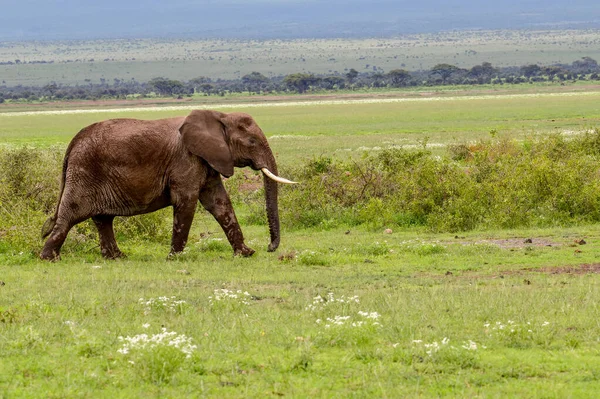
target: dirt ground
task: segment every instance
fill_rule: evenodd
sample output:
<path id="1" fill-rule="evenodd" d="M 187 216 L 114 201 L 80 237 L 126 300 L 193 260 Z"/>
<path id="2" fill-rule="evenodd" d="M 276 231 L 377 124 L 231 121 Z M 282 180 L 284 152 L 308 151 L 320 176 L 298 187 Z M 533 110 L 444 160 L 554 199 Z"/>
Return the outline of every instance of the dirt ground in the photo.
<path id="1" fill-rule="evenodd" d="M 549 267 L 524 269 L 529 272 L 534 272 L 548 274 L 572 274 L 577 275 L 595 273 L 600 273 L 600 263 L 595 263 L 593 264 L 584 264 L 573 266 L 553 266 Z"/>

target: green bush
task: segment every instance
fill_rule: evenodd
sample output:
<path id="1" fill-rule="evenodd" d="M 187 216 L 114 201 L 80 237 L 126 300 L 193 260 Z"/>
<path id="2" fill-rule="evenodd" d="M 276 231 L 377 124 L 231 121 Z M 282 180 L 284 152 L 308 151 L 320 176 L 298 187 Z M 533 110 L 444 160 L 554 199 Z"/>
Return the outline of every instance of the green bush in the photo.
<path id="1" fill-rule="evenodd" d="M 303 183 L 287 189 L 281 199 L 282 221 L 290 228 L 310 228 L 326 224 L 364 225 L 373 229 L 393 225 L 404 226 L 425 226 L 434 231 L 462 231 L 480 228 L 511 228 L 541 226 L 560 226 L 600 221 L 600 188 L 599 184 L 600 130 L 594 129 L 569 139 L 561 135 L 531 138 L 522 143 L 505 139 L 495 139 L 468 144 L 456 144 L 448 147 L 448 156 L 434 157 L 426 150 L 388 149 L 358 161 L 345 161 L 334 159 L 317 159 L 295 170 L 286 171 L 286 175 Z"/>
<path id="2" fill-rule="evenodd" d="M 10 147 L 0 147 L 0 239 L 2 243 L 0 250 L 4 252 L 39 251 L 43 242 L 40 237 L 41 228 L 47 218 L 53 214 L 58 200 L 64 150 L 63 148 L 38 149 L 24 146 L 16 148 Z M 167 217 L 163 211 L 133 217 L 117 218 L 115 222 L 115 230 L 118 238 L 164 239 L 170 236 L 171 214 Z M 97 244 L 97 232 L 93 224 L 89 221 L 73 227 L 67 241 L 74 245 L 91 242 Z"/>
<path id="3" fill-rule="evenodd" d="M 298 166 L 280 168 L 281 174 L 302 183 L 279 191 L 281 224 L 290 229 L 305 228 L 328 229 L 337 227 L 362 225 L 372 229 L 395 226 L 405 227 L 422 226 L 437 232 L 451 232 L 477 229 L 561 226 L 600 222 L 600 130 L 592 129 L 580 135 L 567 137 L 558 134 L 541 137 L 531 137 L 522 142 L 493 137 L 487 141 L 450 145 L 446 156 L 434 156 L 424 149 L 390 148 L 353 161 L 319 156 Z M 41 245 L 39 238 L 40 227 L 56 207 L 64 149 L 0 148 L 0 250 L 38 250 Z M 252 173 L 238 173 L 225 182 L 242 224 L 266 225 L 264 194 L 261 175 Z M 118 218 L 116 231 L 119 239 L 167 240 L 171 231 L 171 212 L 166 210 L 132 218 Z M 77 242 L 96 242 L 97 234 L 92 222 L 77 225 L 68 240 Z"/>
<path id="4" fill-rule="evenodd" d="M 49 213 L 53 212 L 57 199 L 60 181 L 60 169 L 62 161 L 61 151 L 57 149 L 40 150 L 27 147 L 16 148 L 8 147 L 0 147 L 0 239 L 9 245 L 2 245 L 3 251 L 9 251 L 16 247 L 12 244 L 21 243 L 19 251 L 41 244 L 39 239 L 41 228 Z"/>

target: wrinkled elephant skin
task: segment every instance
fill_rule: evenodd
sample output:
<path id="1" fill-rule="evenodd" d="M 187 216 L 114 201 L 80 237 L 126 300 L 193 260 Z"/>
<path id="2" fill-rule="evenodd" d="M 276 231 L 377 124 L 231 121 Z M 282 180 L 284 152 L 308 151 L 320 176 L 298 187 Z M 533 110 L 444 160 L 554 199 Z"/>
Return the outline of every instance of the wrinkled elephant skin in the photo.
<path id="1" fill-rule="evenodd" d="M 54 260 L 59 258 L 61 248 L 70 229 L 76 224 L 91 218 L 98 229 L 102 256 L 109 258 L 122 257 L 114 236 L 113 221 L 115 216 L 131 216 L 150 212 L 169 206 L 173 206 L 173 226 L 171 254 L 180 253 L 185 247 L 194 215 L 197 201 L 214 216 L 224 231 L 236 255 L 249 256 L 255 252 L 244 244 L 244 238 L 229 197 L 223 185 L 221 176 L 230 177 L 234 172 L 234 167 L 249 167 L 277 176 L 277 165 L 264 134 L 251 116 L 241 113 L 224 113 L 206 110 L 198 110 L 185 117 L 156 120 L 112 119 L 90 125 L 79 132 L 69 144 L 64 160 L 59 200 L 54 215 L 44 224 L 42 235 L 48 238 L 40 255 L 42 259 Z M 273 252 L 280 243 L 280 236 L 276 180 L 264 177 L 267 214 L 271 240 L 268 250 Z"/>

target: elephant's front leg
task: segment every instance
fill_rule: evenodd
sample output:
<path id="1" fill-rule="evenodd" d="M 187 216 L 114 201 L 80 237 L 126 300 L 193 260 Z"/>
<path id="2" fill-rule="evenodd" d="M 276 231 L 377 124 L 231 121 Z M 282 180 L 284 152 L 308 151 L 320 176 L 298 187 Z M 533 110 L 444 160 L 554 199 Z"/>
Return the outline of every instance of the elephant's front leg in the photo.
<path id="1" fill-rule="evenodd" d="M 209 179 L 200 193 L 199 199 L 204 208 L 211 213 L 218 222 L 224 231 L 234 251 L 234 255 L 251 256 L 255 251 L 244 244 L 244 238 L 240 226 L 238 222 L 229 197 L 225 189 L 219 176 L 209 178 Z"/>

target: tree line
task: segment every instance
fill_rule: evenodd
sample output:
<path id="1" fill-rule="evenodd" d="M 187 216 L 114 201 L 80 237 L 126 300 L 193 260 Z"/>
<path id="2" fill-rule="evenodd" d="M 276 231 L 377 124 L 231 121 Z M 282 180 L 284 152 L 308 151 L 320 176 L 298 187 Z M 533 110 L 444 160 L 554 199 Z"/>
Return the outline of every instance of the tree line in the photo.
<path id="1" fill-rule="evenodd" d="M 329 75 L 320 75 L 309 73 L 294 73 L 282 76 L 268 77 L 259 72 L 253 72 L 245 75 L 238 79 L 212 79 L 208 77 L 198 77 L 187 81 L 175 80 L 159 76 L 147 82 L 139 82 L 134 79 L 128 80 L 115 79 L 111 82 L 102 79 L 98 84 L 90 82 L 83 85 L 66 85 L 51 83 L 41 86 L 0 86 L 0 103 L 7 101 L 32 101 L 121 99 L 135 97 L 171 96 L 181 98 L 197 94 L 222 96 L 233 93 L 267 94 L 272 93 L 299 93 L 379 88 L 392 88 L 447 85 L 518 84 L 538 82 L 559 82 L 583 80 L 593 81 L 600 80 L 600 68 L 597 61 L 589 57 L 584 57 L 569 64 L 559 64 L 548 66 L 533 64 L 511 67 L 494 67 L 490 62 L 484 62 L 469 69 L 460 68 L 454 65 L 445 63 L 438 64 L 429 70 L 409 71 L 402 69 L 393 69 L 386 73 L 377 71 L 360 73 L 354 69 Z"/>

